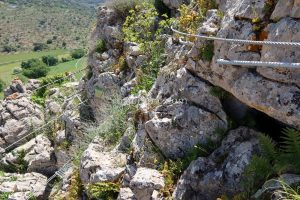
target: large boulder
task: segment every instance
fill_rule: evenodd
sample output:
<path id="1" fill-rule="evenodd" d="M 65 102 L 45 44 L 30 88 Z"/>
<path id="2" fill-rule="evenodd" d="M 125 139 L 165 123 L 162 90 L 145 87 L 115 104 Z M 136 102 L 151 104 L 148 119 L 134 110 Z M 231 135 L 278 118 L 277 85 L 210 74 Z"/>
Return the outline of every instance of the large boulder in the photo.
<path id="1" fill-rule="evenodd" d="M 120 177 L 121 177 L 125 170 L 126 160 L 126 155 L 121 153 L 113 152 L 101 152 L 104 150 L 102 145 L 96 140 L 90 144 L 88 148 L 84 153 L 81 159 L 80 171 L 80 175 L 81 179 L 84 184 L 90 183 L 103 182 L 114 182 L 118 181 Z"/>
<path id="2" fill-rule="evenodd" d="M 37 173 L 18 174 L 14 174 L 4 173 L 4 175 L 0 177 L 0 193 L 10 193 L 9 198 L 11 200 L 25 200 L 30 197 L 30 195 L 38 199 L 45 199 L 45 196 L 44 196 L 46 188 L 47 182 L 47 177 Z"/>
<path id="3" fill-rule="evenodd" d="M 204 144 L 209 140 L 218 141 L 219 138 L 215 130 L 222 129 L 226 129 L 227 127 L 226 115 L 218 98 L 215 97 L 210 94 L 212 87 L 198 79 L 183 68 L 172 74 L 164 74 L 159 77 L 156 82 L 150 93 L 151 98 L 162 101 L 159 104 L 150 115 L 151 118 L 145 124 L 145 129 L 148 134 L 157 147 L 168 157 L 175 158 L 183 156 L 190 149 L 199 143 Z"/>
<path id="4" fill-rule="evenodd" d="M 207 200 L 216 199 L 223 194 L 231 196 L 242 191 L 241 184 L 242 174 L 247 165 L 249 164 L 253 154 L 258 154 L 260 151 L 259 143 L 257 137 L 258 135 L 255 131 L 242 127 L 235 130 L 230 131 L 228 136 L 222 141 L 222 145 L 217 149 L 208 157 L 199 157 L 197 160 L 193 161 L 183 174 L 177 184 L 176 190 L 173 194 L 174 200 L 196 199 Z"/>
<path id="5" fill-rule="evenodd" d="M 136 173 L 130 183 L 130 187 L 134 194 L 134 197 L 139 200 L 147 200 L 151 199 L 151 197 L 154 191 L 158 191 L 163 188 L 165 184 L 164 181 L 163 175 L 156 170 L 152 169 L 144 168 L 138 168 L 137 172 Z"/>
<path id="6" fill-rule="evenodd" d="M 28 134 L 32 131 L 34 127 L 39 127 L 43 124 L 44 120 L 43 112 L 41 111 L 41 107 L 37 105 L 30 101 L 27 97 L 20 95 L 16 96 L 16 97 L 4 100 L 0 104 L 0 147 L 4 148 L 5 147 L 13 143 L 24 136 Z"/>
<path id="7" fill-rule="evenodd" d="M 54 148 L 50 146 L 52 145 L 50 141 L 47 137 L 42 135 L 38 135 L 37 137 L 31 140 L 25 144 L 15 149 L 11 152 L 5 155 L 5 157 L 1 160 L 2 164 L 8 167 L 12 164 L 16 164 L 17 160 L 21 153 L 23 151 L 25 155 L 23 159 L 28 163 L 28 167 L 27 171 L 30 172 L 37 172 L 45 174 L 50 174 L 54 172 L 56 170 L 54 152 Z"/>

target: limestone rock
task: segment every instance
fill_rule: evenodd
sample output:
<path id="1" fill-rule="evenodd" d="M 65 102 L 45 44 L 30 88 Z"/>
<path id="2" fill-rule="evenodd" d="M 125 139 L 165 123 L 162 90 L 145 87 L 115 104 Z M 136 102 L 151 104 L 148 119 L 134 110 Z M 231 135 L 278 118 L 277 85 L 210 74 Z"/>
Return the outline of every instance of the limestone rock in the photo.
<path id="1" fill-rule="evenodd" d="M 155 190 L 159 190 L 164 187 L 164 179 L 162 174 L 161 174 L 156 170 L 145 168 L 138 168 L 137 172 L 136 173 L 130 183 L 130 187 L 132 190 L 135 196 L 138 200 L 149 200 Z"/>
<path id="2" fill-rule="evenodd" d="M 171 9 L 178 9 L 182 3 L 183 4 L 185 1 L 183 0 L 163 0 L 164 4 L 170 8 Z"/>
<path id="3" fill-rule="evenodd" d="M 27 84 L 26 85 L 26 90 L 32 91 L 33 90 L 39 87 L 40 85 L 40 80 L 34 79 L 29 79 Z"/>
<path id="4" fill-rule="evenodd" d="M 249 163 L 253 154 L 260 153 L 257 136 L 258 135 L 255 131 L 242 127 L 235 130 L 230 131 L 228 136 L 222 141 L 222 145 L 217 149 L 207 158 L 201 157 L 191 163 L 187 170 L 183 174 L 177 184 L 177 186 L 173 195 L 174 199 L 178 200 L 193 199 L 197 199 L 208 200 L 215 199 L 223 194 L 226 194 L 230 196 L 238 193 L 241 189 L 241 183 L 242 174 L 245 168 Z"/>
<path id="5" fill-rule="evenodd" d="M 267 29 L 268 35 L 268 39 L 274 41 L 282 41 L 289 42 L 296 41 L 294 42 L 300 41 L 300 21 L 289 18 L 284 18 L 278 22 L 270 25 Z M 299 62 L 300 55 L 299 48 L 295 47 L 290 47 L 288 46 L 275 48 L 272 46 L 264 46 L 262 50 L 262 61 L 281 62 L 295 63 Z M 258 68 L 257 71 L 263 76 L 271 80 L 286 83 L 294 83 L 300 86 L 300 69 L 280 68 Z"/>
<path id="6" fill-rule="evenodd" d="M 6 89 L 4 91 L 4 96 L 7 97 L 15 93 L 26 93 L 26 88 L 22 82 L 22 81 L 18 79 L 14 79 L 16 80 L 13 80 L 11 85 Z"/>
<path id="7" fill-rule="evenodd" d="M 282 18 L 287 17 L 300 18 L 300 1 L 298 0 L 279 0 L 277 4 L 276 5 L 275 9 L 272 14 L 271 19 L 274 20 L 279 20 Z"/>
<path id="8" fill-rule="evenodd" d="M 0 183 L 0 193 L 4 192 L 8 193 L 12 193 L 9 195 L 9 199 L 16 200 L 26 200 L 26 197 L 29 197 L 29 195 L 33 195 L 35 197 L 39 199 L 44 199 L 44 196 L 46 187 L 47 177 L 37 173 L 17 174 L 13 174 L 5 173 L 3 177 L 2 175 L 0 178 L 1 185 Z"/>
<path id="9" fill-rule="evenodd" d="M 102 145 L 96 142 L 90 144 L 88 148 L 84 153 L 81 159 L 81 164 L 80 173 L 81 179 L 83 183 L 94 183 L 104 181 L 114 182 L 118 180 L 124 172 L 125 168 L 126 160 L 126 155 L 121 153 L 111 152 L 101 152 L 103 149 Z"/>
<path id="10" fill-rule="evenodd" d="M 119 200 L 138 200 L 136 199 L 134 194 L 130 188 L 121 188 L 119 194 L 118 198 L 116 199 Z"/>
<path id="11" fill-rule="evenodd" d="M 43 123 L 44 117 L 40 107 L 30 101 L 27 97 L 20 95 L 15 98 L 3 100 L 0 104 L 0 146 L 5 147 L 11 144 L 32 131 L 32 127 L 40 127 Z"/>
<path id="12" fill-rule="evenodd" d="M 217 9 L 213 9 L 208 11 L 206 16 L 206 20 L 198 30 L 199 33 L 210 35 L 215 35 L 218 31 L 220 27 L 221 18 L 218 12 L 219 12 Z"/>
<path id="13" fill-rule="evenodd" d="M 189 149 L 200 143 L 203 144 L 209 139 L 216 141 L 220 138 L 214 132 L 218 129 L 226 129 L 227 126 L 226 115 L 222 109 L 222 105 L 218 99 L 210 94 L 211 87 L 205 83 L 190 74 L 185 68 L 179 70 L 173 75 L 163 75 L 158 78 L 150 93 L 151 98 L 161 100 L 162 102 L 159 106 L 155 108 L 151 117 L 152 118 L 145 123 L 145 129 L 158 148 L 168 157 L 175 158 L 183 156 Z"/>
<path id="14" fill-rule="evenodd" d="M 28 167 L 27 171 L 30 172 L 37 172 L 46 174 L 50 174 L 56 170 L 54 154 L 54 149 L 55 148 L 51 147 L 51 143 L 50 140 L 46 137 L 42 135 L 38 135 L 37 137 L 31 140 L 25 144 L 15 149 L 10 153 L 6 154 L 6 155 L 2 160 L 1 162 L 5 165 L 9 166 L 9 164 L 12 164 L 16 162 L 17 158 L 21 151 L 25 151 L 25 155 L 24 160 L 28 162 Z"/>

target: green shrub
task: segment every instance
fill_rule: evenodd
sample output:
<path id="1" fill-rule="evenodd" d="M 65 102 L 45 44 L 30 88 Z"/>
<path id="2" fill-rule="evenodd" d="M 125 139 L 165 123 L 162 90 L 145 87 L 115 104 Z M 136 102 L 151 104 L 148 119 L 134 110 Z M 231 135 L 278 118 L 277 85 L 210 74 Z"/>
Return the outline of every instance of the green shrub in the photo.
<path id="1" fill-rule="evenodd" d="M 9 163 L 9 166 L 3 165 L 1 165 L 1 170 L 13 173 L 26 173 L 27 171 L 28 166 L 28 162 L 24 159 L 26 155 L 26 152 L 23 150 L 16 152 L 17 156 L 16 161 L 13 163 Z M 12 177 L 11 181 L 15 181 L 14 179 L 16 178 Z"/>
<path id="2" fill-rule="evenodd" d="M 205 61 L 211 61 L 214 55 L 214 44 L 211 42 L 209 42 L 205 44 L 204 47 L 201 48 L 200 51 L 201 58 Z"/>
<path id="3" fill-rule="evenodd" d="M 50 66 L 54 66 L 58 64 L 58 59 L 56 57 L 49 55 L 48 56 L 44 56 L 43 55 L 42 60 L 46 65 Z"/>
<path id="4" fill-rule="evenodd" d="M 5 86 L 5 82 L 0 79 L 0 92 L 2 92 L 4 90 Z"/>
<path id="5" fill-rule="evenodd" d="M 69 57 L 62 57 L 61 60 L 62 63 L 67 62 L 69 62 L 73 60 L 73 58 Z"/>
<path id="6" fill-rule="evenodd" d="M 72 176 L 70 182 L 70 187 L 68 189 L 68 194 L 67 199 L 70 200 L 75 200 L 79 199 L 79 198 L 83 191 L 83 186 L 81 181 L 80 176 L 79 170 L 76 170 Z"/>
<path id="7" fill-rule="evenodd" d="M 98 199 L 113 200 L 117 199 L 120 189 L 120 185 L 116 183 L 108 182 L 98 182 L 100 183 L 90 184 L 87 187 L 87 192 L 89 197 L 91 198 Z"/>
<path id="8" fill-rule="evenodd" d="M 52 44 L 53 42 L 53 40 L 52 39 L 48 39 L 46 42 L 46 44 Z"/>
<path id="9" fill-rule="evenodd" d="M 71 54 L 71 57 L 75 59 L 77 59 L 82 58 L 85 54 L 85 50 L 83 49 L 76 49 L 78 50 L 74 50 Z"/>
<path id="10" fill-rule="evenodd" d="M 21 68 L 24 69 L 28 69 L 33 67 L 45 65 L 41 60 L 37 59 L 31 59 L 27 61 L 23 61 L 21 64 Z"/>
<path id="11" fill-rule="evenodd" d="M 99 53 L 102 53 L 106 51 L 106 45 L 104 40 L 100 39 L 100 41 L 99 39 L 96 45 L 95 51 Z"/>
<path id="12" fill-rule="evenodd" d="M 13 193 L 7 192 L 3 192 L 1 193 L 0 194 L 0 200 L 8 200 L 10 195 Z"/>
<path id="13" fill-rule="evenodd" d="M 106 2 L 106 5 L 110 8 L 114 9 L 118 13 L 120 17 L 125 18 L 129 15 L 129 11 L 133 9 L 138 5 L 142 4 L 145 0 L 110 0 Z"/>
<path id="14" fill-rule="evenodd" d="M 8 45 L 4 45 L 2 49 L 2 52 L 10 53 L 11 52 L 17 51 L 16 47 Z"/>
<path id="15" fill-rule="evenodd" d="M 47 66 L 41 65 L 43 66 L 39 66 L 33 67 L 29 69 L 27 69 L 23 71 L 23 75 L 29 78 L 34 78 L 34 79 L 47 76 L 47 75 L 50 70 Z"/>
<path id="16" fill-rule="evenodd" d="M 43 43 L 35 43 L 33 44 L 34 46 L 33 50 L 36 51 L 40 51 L 47 50 L 49 48 L 48 45 L 47 45 Z"/>

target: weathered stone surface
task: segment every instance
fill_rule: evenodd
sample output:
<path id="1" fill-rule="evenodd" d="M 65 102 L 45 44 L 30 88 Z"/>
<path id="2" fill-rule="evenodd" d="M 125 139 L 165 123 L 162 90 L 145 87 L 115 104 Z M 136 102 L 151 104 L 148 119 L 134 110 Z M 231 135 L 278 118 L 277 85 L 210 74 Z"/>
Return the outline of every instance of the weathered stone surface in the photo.
<path id="1" fill-rule="evenodd" d="M 204 144 L 209 139 L 217 141 L 219 137 L 215 134 L 215 130 L 220 129 L 226 129 L 227 126 L 226 115 L 222 109 L 222 105 L 218 99 L 210 94 L 211 87 L 205 83 L 190 74 L 187 70 L 183 68 L 177 71 L 176 74 L 166 74 L 159 77 L 156 82 L 150 93 L 151 98 L 161 101 L 160 105 L 156 107 L 150 119 L 145 124 L 145 129 L 158 148 L 168 157 L 174 158 L 183 156 L 185 152 L 194 146 L 200 143 Z"/>
<path id="2" fill-rule="evenodd" d="M 229 92 L 242 102 L 249 106 L 267 114 L 268 115 L 278 120 L 300 129 L 300 108 L 299 99 L 300 89 L 295 86 L 282 83 L 265 78 L 244 67 L 225 65 L 220 65 L 216 63 L 216 60 L 221 58 L 231 60 L 260 60 L 261 57 L 258 51 L 248 51 L 253 47 L 246 45 L 214 41 L 214 57 L 211 64 L 206 64 L 201 60 L 197 61 L 191 53 L 189 56 L 190 57 L 185 67 L 200 77 L 205 79 L 214 84 L 221 87 Z M 222 22 L 220 30 L 217 35 L 224 38 L 247 39 L 251 39 L 255 38 L 252 25 L 248 22 L 241 20 L 235 20 L 231 18 L 225 17 Z M 194 49 L 200 49 L 201 39 L 195 43 Z M 281 33 L 285 37 L 291 33 Z M 288 53 L 286 55 L 294 60 L 292 53 L 290 57 Z M 274 32 L 274 37 L 281 37 Z M 277 57 L 274 57 L 273 61 L 278 61 Z M 283 19 L 282 23 L 287 20 L 288 19 Z M 297 80 L 293 74 L 294 80 Z M 289 20 L 293 24 L 292 19 Z M 285 52 L 284 48 L 281 52 Z"/>
<path id="3" fill-rule="evenodd" d="M 223 194 L 232 195 L 236 194 L 241 190 L 241 186 L 240 182 L 242 177 L 242 172 L 249 163 L 253 154 L 259 153 L 259 146 L 256 132 L 246 128 L 242 127 L 235 130 L 230 131 L 228 136 L 222 141 L 222 145 L 217 149 L 207 158 L 201 157 L 191 163 L 187 170 L 183 174 L 178 182 L 176 189 L 173 195 L 174 199 L 178 200 L 191 199 L 211 200 L 216 198 Z"/>
<path id="4" fill-rule="evenodd" d="M 14 200 L 26 200 L 26 197 L 29 197 L 30 194 L 39 199 L 44 199 L 44 196 L 46 187 L 47 177 L 37 173 L 17 174 L 13 174 L 5 173 L 3 177 L 2 175 L 0 178 L 1 185 L 0 183 L 0 193 L 4 192 L 8 193 L 12 193 L 9 195 L 9 199 Z"/>
<path id="5" fill-rule="evenodd" d="M 54 187 L 55 188 L 52 188 L 51 192 L 48 199 L 51 200 L 64 199 L 68 199 L 70 194 L 70 189 L 72 180 L 75 181 L 77 174 L 74 174 L 74 170 L 73 168 L 69 168 L 66 172 L 62 178 L 62 181 L 61 186 L 59 189 Z"/>
<path id="6" fill-rule="evenodd" d="M 34 79 L 29 79 L 27 84 L 26 85 L 26 89 L 30 91 L 31 91 L 39 87 L 40 85 L 40 80 Z"/>
<path id="7" fill-rule="evenodd" d="M 164 4 L 170 8 L 171 9 L 176 9 L 180 7 L 180 5 L 184 3 L 186 1 L 184 0 L 163 0 Z"/>
<path id="8" fill-rule="evenodd" d="M 40 127 L 43 123 L 44 118 L 40 107 L 32 102 L 24 96 L 20 95 L 14 98 L 8 99 L 1 102 L 0 107 L 0 146 L 5 147 L 10 144 L 11 144 L 32 131 L 32 127 Z"/>
<path id="9" fill-rule="evenodd" d="M 217 9 L 212 9 L 214 10 L 209 10 L 207 13 L 206 19 L 204 23 L 202 25 L 198 30 L 199 33 L 201 33 L 209 35 L 215 35 L 218 31 L 220 27 L 221 18 Z"/>
<path id="10" fill-rule="evenodd" d="M 266 13 L 264 9 L 267 1 L 265 0 L 242 0 L 244 1 L 238 0 L 226 0 L 228 1 L 220 0 L 215 1 L 218 3 L 220 9 L 225 13 L 230 16 L 240 18 L 246 19 L 261 18 L 261 19 L 264 17 Z"/>
<path id="11" fill-rule="evenodd" d="M 164 187 L 164 180 L 163 175 L 156 170 L 145 168 L 138 168 L 137 172 L 136 173 L 130 183 L 130 187 L 132 190 L 135 196 L 138 200 L 149 200 L 155 190 L 159 190 Z"/>
<path id="12" fill-rule="evenodd" d="M 138 200 L 136 199 L 134 194 L 130 188 L 121 188 L 119 194 L 118 198 L 116 199 L 119 200 Z"/>
<path id="13" fill-rule="evenodd" d="M 11 85 L 7 88 L 4 91 L 4 96 L 7 97 L 15 93 L 26 93 L 26 88 L 23 84 L 21 80 L 17 79 L 16 79 L 14 80 L 13 80 Z"/>
<path id="14" fill-rule="evenodd" d="M 268 39 L 274 41 L 282 41 L 291 42 L 296 41 L 294 42 L 300 41 L 300 21 L 289 18 L 284 18 L 278 22 L 270 25 L 267 29 L 268 35 Z M 285 46 L 275 48 L 272 46 L 264 46 L 262 50 L 262 56 L 261 60 L 263 61 L 280 62 L 295 63 L 299 62 L 300 55 L 299 48 L 295 47 Z M 258 73 L 267 78 L 276 81 L 286 83 L 294 83 L 300 86 L 300 69 L 280 68 L 257 68 Z"/>
<path id="15" fill-rule="evenodd" d="M 279 0 L 277 4 L 276 5 L 275 9 L 272 14 L 271 19 L 274 20 L 279 20 L 282 18 L 287 17 L 300 18 L 300 1 L 298 0 Z"/>
<path id="16" fill-rule="evenodd" d="M 121 153 L 111 152 L 103 152 L 103 146 L 96 141 L 92 142 L 84 153 L 81 159 L 80 176 L 83 183 L 94 183 L 104 181 L 114 182 L 118 180 L 124 172 L 125 168 L 126 160 L 126 155 Z"/>
<path id="17" fill-rule="evenodd" d="M 27 171 L 30 172 L 36 172 L 48 174 L 51 174 L 56 168 L 55 164 L 54 149 L 51 145 L 51 144 L 50 140 L 46 137 L 42 135 L 38 135 L 37 137 L 31 140 L 25 144 L 15 149 L 10 153 L 6 154 L 6 156 L 1 160 L 2 164 L 9 166 L 9 164 L 13 164 L 16 163 L 19 154 L 24 150 L 25 154 L 24 160 L 28 162 L 28 167 Z"/>

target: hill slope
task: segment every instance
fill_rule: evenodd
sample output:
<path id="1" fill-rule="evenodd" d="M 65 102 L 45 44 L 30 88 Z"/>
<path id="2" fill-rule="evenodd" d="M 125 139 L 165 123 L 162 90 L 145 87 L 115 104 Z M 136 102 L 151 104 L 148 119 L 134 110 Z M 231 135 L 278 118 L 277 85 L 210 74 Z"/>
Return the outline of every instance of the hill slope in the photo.
<path id="1" fill-rule="evenodd" d="M 40 0 L 22 1 L 10 0 L 0 1 L 0 51 L 11 50 L 15 50 L 19 51 L 26 50 L 33 50 L 33 43 L 42 43 L 47 44 L 50 49 L 63 47 L 72 48 L 77 48 L 86 47 L 90 30 L 94 21 L 95 16 L 94 7 L 104 0 L 91 0 L 87 1 L 79 0 L 56 0 L 52 1 Z"/>

